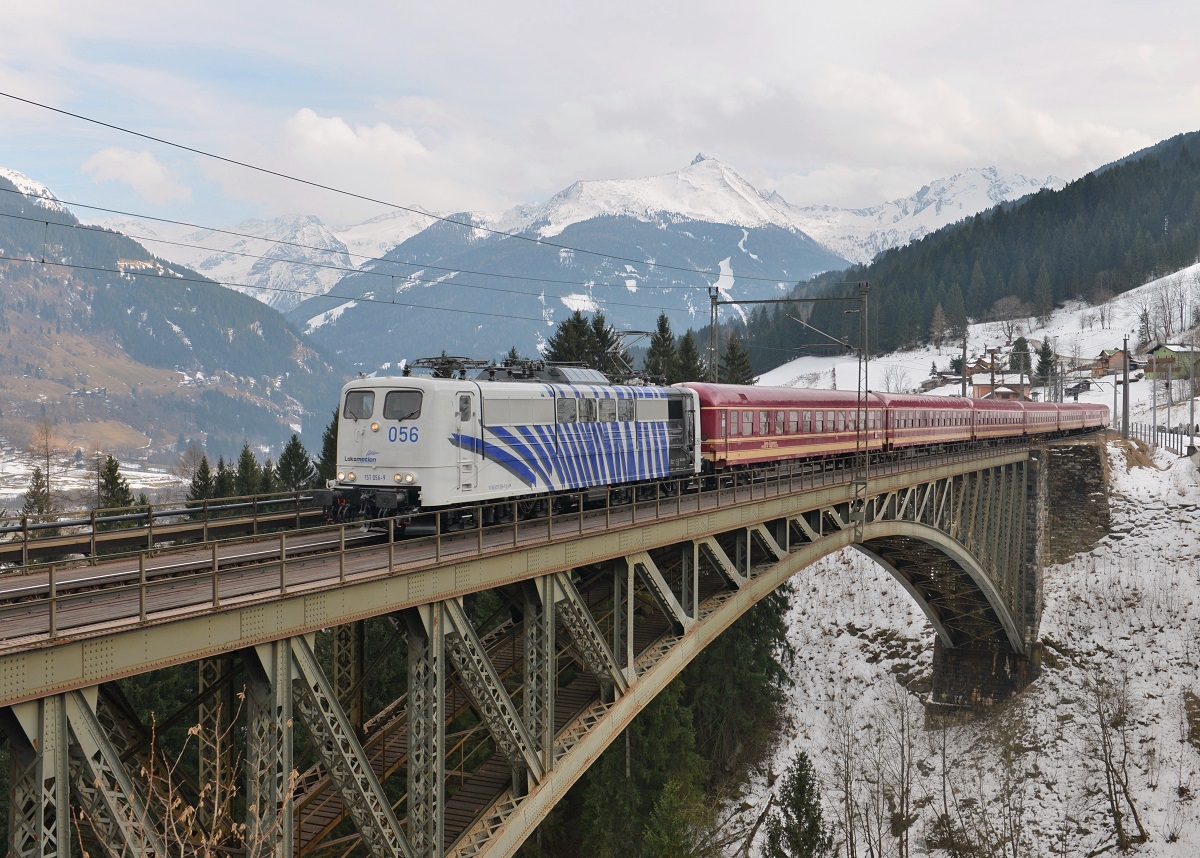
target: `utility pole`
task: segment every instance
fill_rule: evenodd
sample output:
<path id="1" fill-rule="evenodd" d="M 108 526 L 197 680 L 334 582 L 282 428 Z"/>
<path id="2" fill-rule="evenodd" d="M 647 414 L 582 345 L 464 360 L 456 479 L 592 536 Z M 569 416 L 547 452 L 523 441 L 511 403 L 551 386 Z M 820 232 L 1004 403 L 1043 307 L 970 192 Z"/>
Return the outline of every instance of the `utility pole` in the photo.
<path id="1" fill-rule="evenodd" d="M 1129 366 L 1128 343 L 1128 335 L 1125 335 L 1123 348 L 1122 352 L 1123 356 L 1123 379 L 1121 437 L 1125 439 L 1129 438 Z"/>
<path id="2" fill-rule="evenodd" d="M 1189 435 L 1188 456 L 1194 455 L 1196 447 L 1195 442 L 1195 416 L 1196 382 L 1195 333 L 1193 333 L 1189 353 L 1188 385 L 1189 395 Z"/>
<path id="3" fill-rule="evenodd" d="M 1152 429 L 1154 441 L 1154 446 L 1157 447 L 1158 435 L 1157 404 L 1157 388 L 1158 384 L 1157 357 L 1155 353 L 1151 353 L 1151 374 L 1153 375 L 1152 388 Z"/>
<path id="4" fill-rule="evenodd" d="M 961 396 L 966 399 L 967 393 L 967 348 L 968 328 L 964 327 L 962 349 L 962 362 L 960 367 L 961 383 Z"/>
<path id="5" fill-rule="evenodd" d="M 718 323 L 718 307 L 719 289 L 714 286 L 709 288 L 710 296 L 710 352 L 711 382 L 716 383 L 719 379 L 719 346 Z"/>

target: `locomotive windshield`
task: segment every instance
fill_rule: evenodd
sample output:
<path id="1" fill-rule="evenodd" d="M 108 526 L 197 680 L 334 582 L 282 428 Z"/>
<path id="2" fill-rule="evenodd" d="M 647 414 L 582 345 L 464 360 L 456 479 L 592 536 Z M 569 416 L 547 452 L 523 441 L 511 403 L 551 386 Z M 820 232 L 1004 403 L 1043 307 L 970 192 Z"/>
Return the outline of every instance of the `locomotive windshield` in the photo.
<path id="1" fill-rule="evenodd" d="M 417 390 L 395 390 L 387 393 L 384 400 L 383 415 L 384 419 L 397 420 L 417 419 L 420 415 L 422 406 L 422 392 Z"/>
<path id="2" fill-rule="evenodd" d="M 344 417 L 352 419 L 368 419 L 372 416 L 375 394 L 370 390 L 352 390 L 347 393 L 343 414 Z"/>

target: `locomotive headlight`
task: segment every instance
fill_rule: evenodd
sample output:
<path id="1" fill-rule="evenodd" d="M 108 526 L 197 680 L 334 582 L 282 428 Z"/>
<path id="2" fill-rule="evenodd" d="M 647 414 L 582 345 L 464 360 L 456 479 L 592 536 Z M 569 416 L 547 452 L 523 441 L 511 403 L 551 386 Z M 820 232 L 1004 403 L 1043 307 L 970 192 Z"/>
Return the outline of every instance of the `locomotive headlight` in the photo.
<path id="1" fill-rule="evenodd" d="M 346 479 L 349 481 L 354 481 L 356 478 L 356 474 L 353 472 L 348 472 L 346 475 Z"/>
<path id="2" fill-rule="evenodd" d="M 402 481 L 403 478 L 401 474 L 397 473 L 395 474 L 394 475 L 394 481 L 398 483 Z"/>
<path id="3" fill-rule="evenodd" d="M 337 478 L 340 482 L 340 480 L 345 480 L 346 476 L 345 472 L 339 471 L 337 474 Z"/>
<path id="4" fill-rule="evenodd" d="M 404 482 L 410 484 L 415 481 L 415 475 L 411 473 L 406 473 L 404 476 Z"/>
<path id="5" fill-rule="evenodd" d="M 372 422 L 371 425 L 371 429 L 374 433 L 379 431 L 379 423 L 377 422 Z"/>

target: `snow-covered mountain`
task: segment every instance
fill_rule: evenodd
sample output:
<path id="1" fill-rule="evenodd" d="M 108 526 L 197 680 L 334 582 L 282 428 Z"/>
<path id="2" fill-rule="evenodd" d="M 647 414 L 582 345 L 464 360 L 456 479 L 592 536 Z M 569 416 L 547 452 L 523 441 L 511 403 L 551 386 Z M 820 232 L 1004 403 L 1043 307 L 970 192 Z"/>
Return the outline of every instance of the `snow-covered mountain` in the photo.
<path id="1" fill-rule="evenodd" d="M 1058 190 L 1066 186 L 1064 180 L 1054 176 L 1037 179 L 1001 170 L 996 167 L 972 169 L 933 181 L 910 196 L 893 200 L 868 208 L 850 209 L 819 205 L 797 206 L 786 202 L 776 193 L 769 197 L 776 205 L 787 209 L 797 227 L 840 255 L 856 263 L 869 263 L 878 253 L 919 239 L 945 226 L 991 208 L 998 204 L 1018 199 L 1043 189 Z"/>
<path id="2" fill-rule="evenodd" d="M 799 221 L 780 198 L 767 197 L 728 166 L 716 159 L 698 154 L 688 166 L 675 172 L 635 179 L 577 181 L 542 204 L 515 207 L 496 219 L 494 228 L 506 232 L 534 232 L 543 237 L 557 236 L 570 225 L 600 217 L 627 216 L 645 222 L 679 223 L 688 221 L 725 224 L 748 228 L 775 226 L 794 231 L 800 230 Z"/>
<path id="3" fill-rule="evenodd" d="M 17 191 L 26 196 L 32 204 L 50 211 L 64 213 L 68 211 L 46 186 L 13 169 L 0 167 L 0 177 L 12 183 Z"/>

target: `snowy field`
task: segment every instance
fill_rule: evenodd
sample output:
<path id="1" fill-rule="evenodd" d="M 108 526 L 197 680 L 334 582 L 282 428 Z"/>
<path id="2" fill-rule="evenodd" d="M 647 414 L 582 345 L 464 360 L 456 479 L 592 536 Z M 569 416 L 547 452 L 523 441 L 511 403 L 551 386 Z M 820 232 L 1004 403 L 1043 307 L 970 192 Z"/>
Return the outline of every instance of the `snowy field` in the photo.
<path id="1" fill-rule="evenodd" d="M 95 461 L 83 461 L 81 469 L 63 459 L 56 459 L 52 469 L 52 489 L 62 509 L 80 509 L 93 506 L 96 490 Z M 29 485 L 34 463 L 30 457 L 0 439 L 0 515 L 18 515 Z M 131 463 L 121 462 L 121 471 L 136 495 L 143 491 L 152 503 L 176 501 L 183 498 L 187 488 L 187 481 L 161 469 L 151 469 Z"/>
<path id="2" fill-rule="evenodd" d="M 770 761 L 751 778 L 740 803 L 745 817 L 757 816 L 769 786 L 796 752 L 805 749 L 821 773 L 826 821 L 841 819 L 847 771 L 853 773 L 851 792 L 863 818 L 857 853 L 866 856 L 866 841 L 877 837 L 881 855 L 899 855 L 888 821 L 904 781 L 898 763 L 908 760 L 913 821 L 908 831 L 911 855 L 950 855 L 929 846 L 937 816 L 944 813 L 979 840 L 1012 840 L 1008 852 L 981 850 L 978 855 L 1083 856 L 1099 854 L 1114 839 L 1100 755 L 1106 733 L 1099 728 L 1098 705 L 1110 714 L 1107 735 L 1127 777 L 1129 797 L 1148 838 L 1135 855 L 1192 858 L 1200 853 L 1200 497 L 1200 480 L 1195 463 L 1163 453 L 1130 465 L 1122 441 L 1109 444 L 1114 529 L 1092 551 L 1045 570 L 1044 672 L 1018 699 L 977 720 L 940 729 L 927 727 L 920 702 L 928 687 L 934 634 L 915 604 L 886 572 L 850 549 L 797 574 L 789 627 L 797 656 L 784 734 Z M 1127 830 L 1137 833 L 1130 807 L 1122 807 Z M 1185 707 L 1190 699 L 1193 711 L 1190 741 Z"/>

